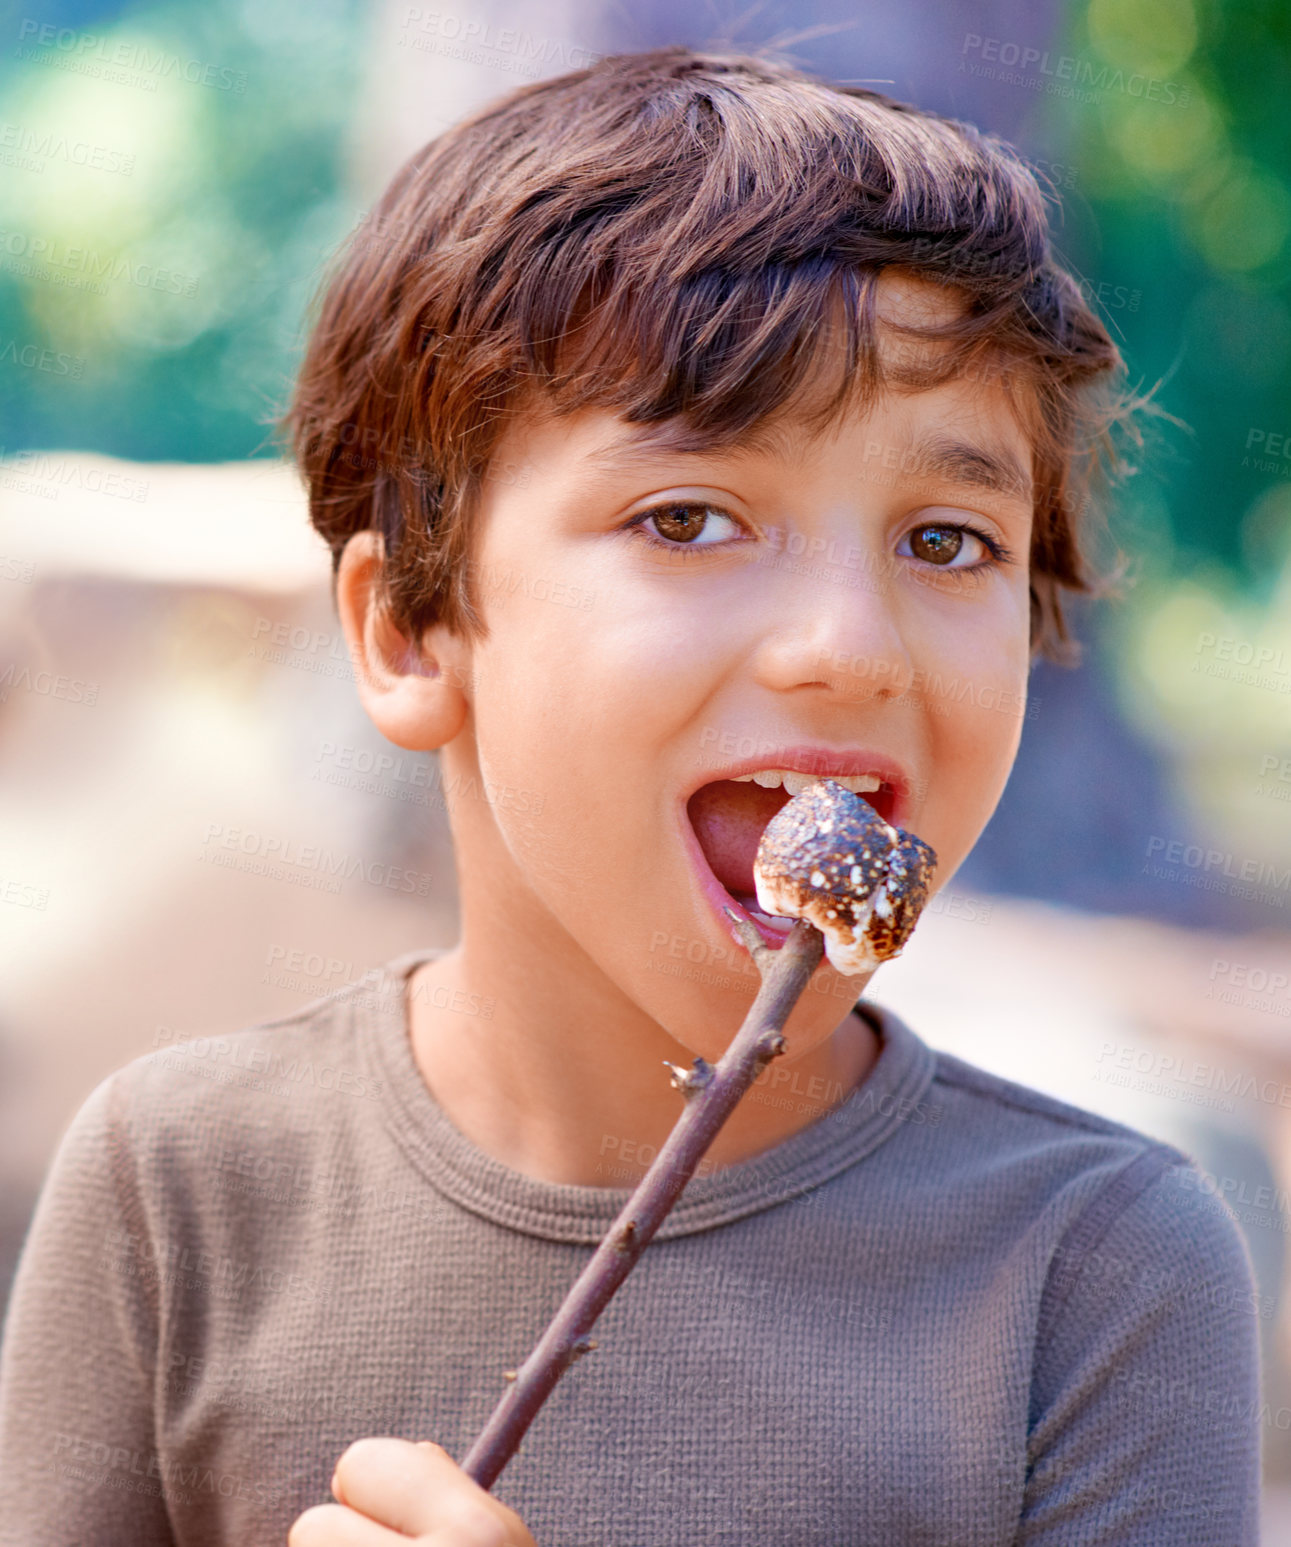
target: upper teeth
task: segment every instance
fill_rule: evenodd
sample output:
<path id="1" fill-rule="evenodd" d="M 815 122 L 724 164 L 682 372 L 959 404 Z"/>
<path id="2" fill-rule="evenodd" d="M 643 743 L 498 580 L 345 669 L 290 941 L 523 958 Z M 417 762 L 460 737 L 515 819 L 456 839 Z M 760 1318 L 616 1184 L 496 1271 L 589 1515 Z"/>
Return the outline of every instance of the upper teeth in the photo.
<path id="1" fill-rule="evenodd" d="M 784 788 L 791 798 L 796 797 L 803 790 L 823 777 L 831 778 L 854 794 L 877 791 L 882 783 L 878 776 L 871 774 L 861 774 L 849 776 L 827 775 L 813 775 L 782 769 L 765 769 L 734 777 L 734 782 L 755 782 L 766 788 Z"/>

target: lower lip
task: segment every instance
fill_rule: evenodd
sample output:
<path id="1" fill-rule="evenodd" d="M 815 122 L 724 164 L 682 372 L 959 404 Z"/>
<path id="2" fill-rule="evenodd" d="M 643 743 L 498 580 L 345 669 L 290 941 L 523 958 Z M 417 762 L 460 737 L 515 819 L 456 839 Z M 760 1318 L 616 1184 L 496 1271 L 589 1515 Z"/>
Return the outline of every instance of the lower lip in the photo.
<path id="1" fill-rule="evenodd" d="M 753 925 L 764 944 L 773 949 L 778 949 L 788 937 L 794 921 L 782 927 L 775 926 L 750 913 L 717 879 L 708 863 L 683 804 L 680 814 L 684 843 L 703 894 L 714 910 L 723 927 L 733 941 L 743 947 L 744 943 L 735 929 L 732 921 L 722 909 L 728 908 Z"/>

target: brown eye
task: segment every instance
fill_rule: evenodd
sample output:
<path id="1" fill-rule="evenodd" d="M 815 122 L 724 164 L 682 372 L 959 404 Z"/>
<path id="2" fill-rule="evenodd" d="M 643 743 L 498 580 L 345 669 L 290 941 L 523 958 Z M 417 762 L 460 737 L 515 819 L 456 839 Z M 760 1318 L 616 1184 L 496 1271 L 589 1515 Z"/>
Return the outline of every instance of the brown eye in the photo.
<path id="1" fill-rule="evenodd" d="M 956 558 L 962 548 L 964 533 L 959 528 L 938 526 L 927 526 L 916 529 L 910 536 L 910 548 L 913 555 L 926 562 L 939 565 L 948 565 Z"/>
<path id="2" fill-rule="evenodd" d="M 706 505 L 689 503 L 657 507 L 650 513 L 660 534 L 673 541 L 685 543 L 691 542 L 703 529 L 710 510 Z"/>
<path id="3" fill-rule="evenodd" d="M 732 540 L 721 540 L 721 525 L 724 521 L 738 534 L 742 528 L 741 522 L 720 507 L 702 500 L 663 501 L 629 522 L 626 529 L 634 539 L 645 543 L 648 549 L 672 558 L 702 558 L 730 549 L 737 543 L 752 540 L 738 535 Z"/>
<path id="4" fill-rule="evenodd" d="M 932 570 L 937 569 L 958 577 L 984 573 L 1015 562 L 1013 554 L 998 538 L 992 537 L 969 522 L 958 520 L 944 521 L 926 520 L 908 529 L 897 544 L 896 553 L 917 561 L 911 573 L 930 579 Z M 936 516 L 940 511 L 931 509 L 919 513 L 927 516 Z"/>

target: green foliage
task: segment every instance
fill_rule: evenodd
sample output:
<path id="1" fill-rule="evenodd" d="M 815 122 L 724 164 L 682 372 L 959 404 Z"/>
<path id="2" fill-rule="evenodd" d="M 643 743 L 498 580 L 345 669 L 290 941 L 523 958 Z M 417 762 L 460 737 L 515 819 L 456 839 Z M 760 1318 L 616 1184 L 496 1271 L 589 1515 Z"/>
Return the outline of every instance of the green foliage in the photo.
<path id="1" fill-rule="evenodd" d="M 1060 135 L 1070 141 L 1080 180 L 1070 195 L 1064 246 L 1104 289 L 1104 317 L 1123 346 L 1134 382 L 1161 385 L 1156 400 L 1190 427 L 1155 434 L 1141 476 L 1125 486 L 1127 538 L 1147 576 L 1218 567 L 1242 588 L 1265 595 L 1291 548 L 1291 502 L 1282 497 L 1291 478 L 1291 188 L 1288 184 L 1286 105 L 1291 98 L 1291 10 L 1277 0 L 1094 0 L 1073 9 L 1064 51 L 1108 73 L 1097 101 L 1065 100 Z M 1142 293 L 1137 307 L 1118 306 L 1106 282 Z"/>
<path id="2" fill-rule="evenodd" d="M 267 427 L 287 389 L 299 355 L 303 314 L 324 260 L 360 214 L 343 196 L 340 177 L 368 13 L 351 0 L 307 5 L 286 0 L 208 0 L 135 7 L 107 24 L 25 36 L 0 59 L 10 155 L 0 173 L 0 339 L 15 345 L 3 370 L 4 450 L 71 447 L 146 460 L 219 460 L 274 454 Z"/>

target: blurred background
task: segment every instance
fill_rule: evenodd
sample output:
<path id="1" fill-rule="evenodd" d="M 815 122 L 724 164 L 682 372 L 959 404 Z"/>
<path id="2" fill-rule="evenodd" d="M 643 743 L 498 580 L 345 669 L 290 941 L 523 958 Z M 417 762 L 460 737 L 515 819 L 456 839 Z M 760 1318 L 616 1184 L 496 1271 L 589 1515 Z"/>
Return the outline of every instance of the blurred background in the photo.
<path id="1" fill-rule="evenodd" d="M 455 879 L 435 760 L 394 750 L 363 716 L 328 591 L 329 560 L 269 432 L 301 354 L 306 306 L 330 257 L 408 154 L 476 104 L 607 53 L 671 43 L 776 48 L 801 66 L 966 119 L 1015 142 L 1052 189 L 1060 249 L 1126 354 L 1133 377 L 1168 411 L 1115 500 L 1110 531 L 1130 558 L 1123 597 L 1077 612 L 1081 668 L 1036 667 L 1021 755 L 1002 804 L 972 858 L 936 901 L 908 953 L 873 989 L 935 1045 L 1183 1146 L 1239 1217 L 1260 1282 L 1269 1543 L 1291 1543 L 1291 304 L 1291 182 L 1284 115 L 1291 88 L 1291 19 L 1276 0 L 1083 0 L 947 4 L 945 0 L 790 3 L 402 0 L 237 0 L 127 5 L 66 2 L 7 10 L 0 42 L 0 1306 L 52 1148 L 81 1102 L 107 1073 L 162 1042 L 282 1015 L 408 949 L 456 939 Z M 329 875 L 302 857 L 311 845 L 418 874 L 425 896 Z M 285 859 L 272 876 L 229 865 L 237 854 Z"/>

